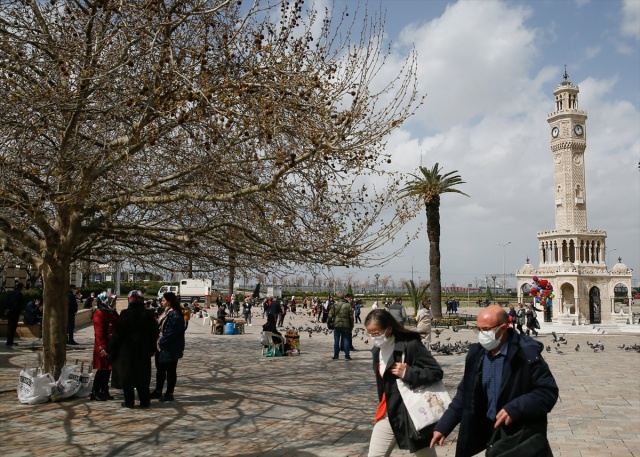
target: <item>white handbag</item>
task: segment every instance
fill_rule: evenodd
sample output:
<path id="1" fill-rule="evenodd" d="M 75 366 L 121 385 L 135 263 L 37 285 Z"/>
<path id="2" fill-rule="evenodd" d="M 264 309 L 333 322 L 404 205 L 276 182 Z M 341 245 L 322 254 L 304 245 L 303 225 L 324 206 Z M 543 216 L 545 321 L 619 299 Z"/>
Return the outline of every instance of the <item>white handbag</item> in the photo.
<path id="1" fill-rule="evenodd" d="M 418 432 L 428 426 L 438 422 L 451 402 L 451 399 L 442 381 L 438 381 L 430 385 L 417 387 L 413 389 L 404 381 L 398 377 L 397 385 L 407 411 L 415 429 Z M 402 362 L 404 363 L 405 354 L 403 352 Z"/>

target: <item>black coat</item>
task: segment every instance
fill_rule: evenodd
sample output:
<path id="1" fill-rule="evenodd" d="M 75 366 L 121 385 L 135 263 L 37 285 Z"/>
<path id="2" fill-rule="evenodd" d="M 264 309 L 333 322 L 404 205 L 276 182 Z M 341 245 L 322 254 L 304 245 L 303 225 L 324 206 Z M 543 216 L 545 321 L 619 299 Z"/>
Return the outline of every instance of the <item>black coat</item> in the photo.
<path id="1" fill-rule="evenodd" d="M 78 305 L 76 296 L 74 292 L 69 290 L 68 295 L 68 305 L 69 319 L 73 319 L 73 317 L 72 316 L 76 314 L 78 310 Z"/>
<path id="2" fill-rule="evenodd" d="M 557 400 L 559 391 L 554 378 L 547 364 L 541 356 L 542 344 L 528 337 L 509 330 L 509 345 L 505 361 L 500 394 L 496 406 L 496 413 L 504 408 L 514 422 L 506 430 L 510 434 L 526 426 L 535 432 L 546 433 L 547 423 L 547 413 L 551 411 Z M 460 423 L 455 457 L 467 457 L 472 456 L 484 450 L 489 439 L 493 424 L 486 419 L 488 398 L 481 384 L 482 365 L 486 351 L 478 343 L 470 345 L 465 362 L 464 374 L 451 404 L 434 429 L 447 436 L 452 432 L 456 425 Z"/>
<path id="3" fill-rule="evenodd" d="M 113 369 L 112 386 L 115 388 L 149 386 L 151 378 L 151 358 L 155 352 L 158 335 L 158 325 L 151 312 L 146 310 L 142 302 L 129 303 L 128 309 L 122 311 L 109 342 L 108 351 L 109 356 L 112 361 Z"/>
<path id="4" fill-rule="evenodd" d="M 408 339 L 404 334 L 396 335 L 394 351 L 392 356 L 393 360 L 387 363 L 384 376 L 380 376 L 378 368 L 380 353 L 380 349 L 376 347 L 372 348 L 373 360 L 373 367 L 376 377 L 379 402 L 384 391 L 386 397 L 387 413 L 396 440 L 400 449 L 408 449 L 413 453 L 430 445 L 431 436 L 421 440 L 416 440 L 409 437 L 410 426 L 408 422 L 409 417 L 397 386 L 397 377 L 390 372 L 393 361 L 401 363 L 403 354 L 406 348 L 405 362 L 408 366 L 403 380 L 413 388 L 432 384 L 443 379 L 443 372 L 437 361 L 430 354 L 420 340 L 420 336 L 416 333 L 415 338 Z"/>
<path id="5" fill-rule="evenodd" d="M 17 290 L 11 294 L 8 300 L 7 307 L 6 306 L 7 316 L 8 320 L 17 321 L 19 320 L 19 317 L 23 310 L 23 302 L 24 300 L 22 292 Z"/>

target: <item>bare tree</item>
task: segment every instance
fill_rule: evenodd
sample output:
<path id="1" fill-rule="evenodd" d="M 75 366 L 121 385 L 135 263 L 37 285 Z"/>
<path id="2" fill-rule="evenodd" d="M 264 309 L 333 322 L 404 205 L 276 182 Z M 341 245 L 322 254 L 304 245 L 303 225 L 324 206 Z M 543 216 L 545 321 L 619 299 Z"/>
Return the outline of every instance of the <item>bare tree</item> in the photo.
<path id="1" fill-rule="evenodd" d="M 388 290 L 388 286 L 391 281 L 392 281 L 392 277 L 393 276 L 389 275 L 379 279 L 379 280 L 383 287 L 383 289 L 385 292 L 385 294 Z"/>
<path id="2" fill-rule="evenodd" d="M 411 55 L 393 80 L 381 86 L 376 79 L 384 63 L 381 23 L 373 17 L 343 14 L 332 18 L 303 8 L 302 1 L 260 5 L 241 10 L 238 2 L 227 0 L 178 0 L 131 2 L 108 0 L 19 0 L 0 3 L 0 202 L 0 242 L 3 250 L 39 268 L 44 286 L 43 346 L 45 368 L 57 377 L 66 360 L 67 288 L 71 263 L 76 260 L 137 258 L 138 266 L 145 262 L 192 274 L 201 271 L 219 272 L 230 268 L 229 283 L 234 282 L 235 270 L 255 263 L 257 259 L 288 260 L 298 253 L 309 262 L 358 265 L 395 234 L 409 215 L 406 207 L 397 207 L 395 184 L 377 189 L 362 178 L 368 173 L 377 174 L 388 158 L 382 154 L 385 137 L 411 114 L 421 102 L 415 88 L 415 56 Z M 256 223 L 248 224 L 232 215 L 245 214 Z M 386 218 L 386 207 L 396 209 Z"/>

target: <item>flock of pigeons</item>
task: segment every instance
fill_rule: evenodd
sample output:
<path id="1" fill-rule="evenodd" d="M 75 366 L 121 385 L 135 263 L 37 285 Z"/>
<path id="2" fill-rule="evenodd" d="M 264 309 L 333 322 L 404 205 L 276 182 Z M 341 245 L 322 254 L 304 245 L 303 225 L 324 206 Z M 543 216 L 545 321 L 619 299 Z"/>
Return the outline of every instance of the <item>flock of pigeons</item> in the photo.
<path id="1" fill-rule="evenodd" d="M 442 341 L 438 341 L 431 345 L 431 352 L 442 355 L 458 355 L 468 352 L 468 347 L 472 343 L 468 341 L 460 341 L 450 342 L 451 336 Z M 331 331 L 327 327 L 316 322 L 313 322 L 314 326 L 309 326 L 305 327 L 301 326 L 297 327 L 288 326 L 282 329 L 286 331 L 290 329 L 298 330 L 299 334 L 308 333 L 309 338 L 312 338 L 313 334 L 321 334 L 328 335 Z M 558 336 L 555 331 L 551 332 L 553 339 L 552 343 L 545 348 L 547 353 L 552 353 L 552 345 L 556 353 L 560 355 L 566 354 L 560 347 L 568 345 L 568 341 L 563 334 Z M 352 337 L 354 343 L 358 338 L 366 345 L 370 344 L 364 327 L 355 327 Z M 592 343 L 587 341 L 588 347 L 595 353 L 604 352 L 605 348 L 603 342 Z M 629 345 L 623 344 L 617 349 L 640 353 L 640 344 Z M 445 330 L 435 328 L 432 333 L 437 340 Z M 461 329 L 453 325 L 451 329 L 454 333 L 458 333 Z M 576 344 L 574 351 L 579 352 L 581 348 L 580 344 Z"/>

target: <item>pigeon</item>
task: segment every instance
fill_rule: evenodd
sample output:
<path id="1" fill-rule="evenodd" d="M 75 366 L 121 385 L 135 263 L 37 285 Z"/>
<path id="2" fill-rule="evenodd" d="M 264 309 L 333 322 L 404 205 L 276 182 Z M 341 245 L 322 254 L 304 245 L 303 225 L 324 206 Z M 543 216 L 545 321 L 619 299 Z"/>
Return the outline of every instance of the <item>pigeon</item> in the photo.
<path id="1" fill-rule="evenodd" d="M 566 339 L 562 339 L 561 342 L 561 344 L 565 344 L 564 345 L 568 344 L 568 341 Z"/>
<path id="2" fill-rule="evenodd" d="M 578 352 L 579 352 L 580 346 L 578 343 L 575 348 L 575 351 Z"/>
<path id="3" fill-rule="evenodd" d="M 557 354 L 564 354 L 564 352 L 560 350 L 556 347 L 556 350 Z"/>
<path id="4" fill-rule="evenodd" d="M 363 342 L 366 344 L 368 344 L 368 339 Z"/>
<path id="5" fill-rule="evenodd" d="M 546 351 L 550 353 L 551 351 L 551 347 L 548 345 L 547 344 Z"/>
<path id="6" fill-rule="evenodd" d="M 452 328 L 453 332 L 457 332 L 459 331 L 458 327 L 454 326 Z"/>
<path id="7" fill-rule="evenodd" d="M 552 331 L 553 341 L 554 343 L 558 341 L 558 339 L 557 335 L 555 331 Z"/>

